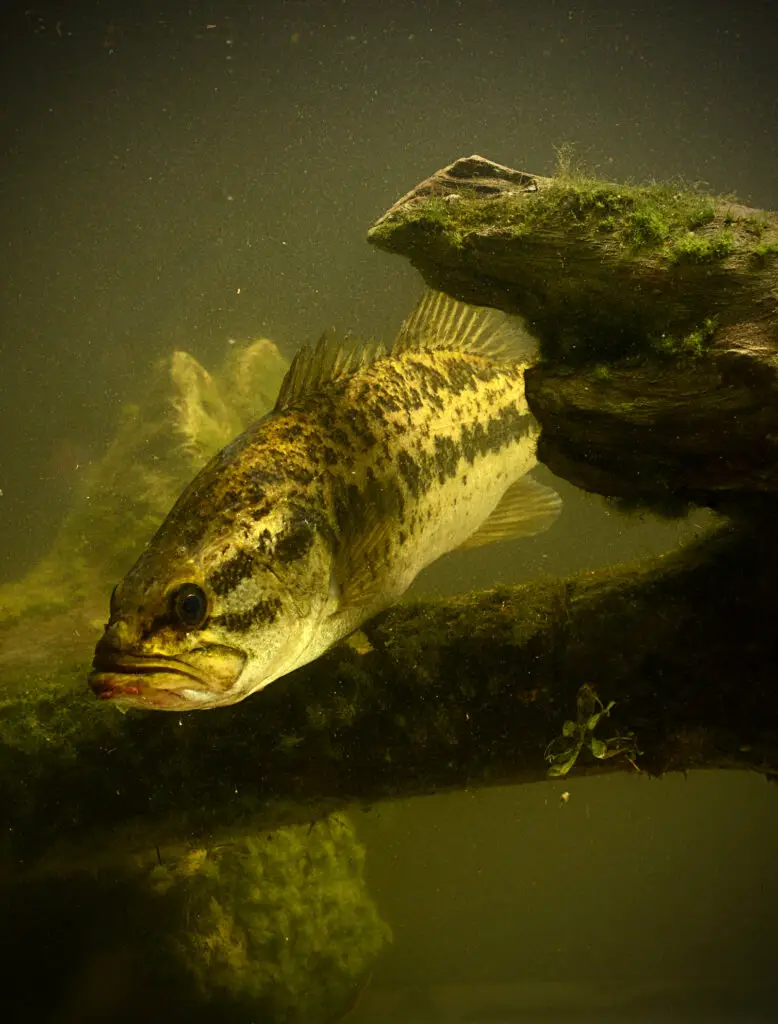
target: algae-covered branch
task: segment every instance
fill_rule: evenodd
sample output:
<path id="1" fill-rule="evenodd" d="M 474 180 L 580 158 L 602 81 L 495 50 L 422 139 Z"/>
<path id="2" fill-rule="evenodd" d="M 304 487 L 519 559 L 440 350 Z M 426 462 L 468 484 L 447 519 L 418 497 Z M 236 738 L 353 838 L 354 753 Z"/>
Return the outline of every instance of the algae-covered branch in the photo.
<path id="1" fill-rule="evenodd" d="M 778 413 L 776 373 L 778 350 L 778 222 L 775 215 L 680 184 L 618 185 L 564 169 L 552 178 L 516 171 L 476 156 L 462 159 L 431 176 L 400 200 L 371 228 L 369 240 L 384 250 L 407 256 L 429 284 L 461 298 L 523 315 L 540 342 L 541 363 L 526 374 L 527 396 L 543 430 L 538 454 L 553 470 L 587 490 L 658 506 L 689 501 L 728 507 L 733 492 L 752 495 L 778 491 Z"/>
<path id="2" fill-rule="evenodd" d="M 29 692 L 5 707 L 1 781 L 7 819 L 6 852 L 30 862 L 45 852 L 54 871 L 68 862 L 68 847 L 81 863 L 144 854 L 152 862 L 160 850 L 204 835 L 218 841 L 281 824 L 309 822 L 340 806 L 470 785 L 531 781 L 573 772 L 686 770 L 695 767 L 740 767 L 778 773 L 778 706 L 774 682 L 776 553 L 771 545 L 755 544 L 753 531 L 725 527 L 698 545 L 654 565 L 547 580 L 446 601 L 398 606 L 368 626 L 362 647 L 343 646 L 236 707 L 186 715 L 132 712 L 123 716 L 86 696 L 82 681 L 57 695 Z"/>

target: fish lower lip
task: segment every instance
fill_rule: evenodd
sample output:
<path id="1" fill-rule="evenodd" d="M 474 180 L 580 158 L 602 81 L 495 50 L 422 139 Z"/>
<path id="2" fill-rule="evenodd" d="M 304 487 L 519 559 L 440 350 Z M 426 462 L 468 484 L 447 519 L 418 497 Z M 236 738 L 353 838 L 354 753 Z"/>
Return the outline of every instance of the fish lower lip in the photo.
<path id="1" fill-rule="evenodd" d="M 162 659 L 143 658 L 130 656 L 114 659 L 103 655 L 95 657 L 88 681 L 91 689 L 97 698 L 104 701 L 117 700 L 121 702 L 163 707 L 178 704 L 181 698 L 177 691 L 202 691 L 203 680 L 187 666 Z"/>
<path id="2" fill-rule="evenodd" d="M 195 705 L 191 703 L 196 690 L 194 686 L 182 687 L 179 692 L 174 685 L 164 687 L 153 684 L 149 686 L 145 681 L 145 677 L 138 678 L 137 674 L 93 673 L 88 680 L 95 695 L 99 700 L 112 701 L 124 705 L 165 710 L 182 710 Z M 181 680 L 191 678 L 180 673 Z"/>
<path id="3" fill-rule="evenodd" d="M 153 707 L 180 707 L 182 700 L 190 700 L 197 694 L 207 692 L 200 678 L 183 670 L 178 671 L 167 665 L 148 666 L 141 672 L 134 666 L 120 665 L 114 662 L 111 668 L 107 668 L 107 662 L 103 662 L 99 668 L 92 671 L 88 678 L 89 685 L 97 699 L 107 701 L 116 700 L 122 703 Z"/>

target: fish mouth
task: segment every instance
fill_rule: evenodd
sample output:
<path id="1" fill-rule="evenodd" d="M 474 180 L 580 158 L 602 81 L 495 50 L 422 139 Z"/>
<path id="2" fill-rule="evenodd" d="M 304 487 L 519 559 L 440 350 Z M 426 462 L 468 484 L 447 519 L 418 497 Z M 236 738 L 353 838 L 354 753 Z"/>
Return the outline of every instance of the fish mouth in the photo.
<path id="1" fill-rule="evenodd" d="M 164 710 L 182 710 L 213 707 L 223 703 L 224 695 L 214 691 L 213 682 L 194 666 L 180 660 L 156 655 L 147 656 L 122 653 L 104 653 L 97 650 L 93 663 L 93 670 L 89 676 L 89 685 L 99 699 L 114 702 L 125 707 L 131 706 Z"/>

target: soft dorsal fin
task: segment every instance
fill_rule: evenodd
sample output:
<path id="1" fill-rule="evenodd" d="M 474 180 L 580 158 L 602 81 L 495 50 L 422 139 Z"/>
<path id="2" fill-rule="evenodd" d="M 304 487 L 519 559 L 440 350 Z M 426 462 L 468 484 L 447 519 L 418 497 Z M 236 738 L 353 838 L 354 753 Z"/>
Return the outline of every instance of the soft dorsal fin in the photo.
<path id="1" fill-rule="evenodd" d="M 340 340 L 325 332 L 315 346 L 305 345 L 296 355 L 282 383 L 274 411 L 279 412 L 305 396 L 321 390 L 331 383 L 351 375 L 385 355 L 398 355 L 413 351 L 450 350 L 465 352 L 495 361 L 533 362 L 537 357 L 537 344 L 526 328 L 523 319 L 489 307 L 473 306 L 436 291 L 428 290 L 403 324 L 394 342 L 388 350 L 376 341 L 365 342 L 351 338 Z"/>
<path id="2" fill-rule="evenodd" d="M 554 490 L 527 476 L 523 476 L 509 487 L 491 514 L 478 529 L 459 548 L 464 549 L 477 547 L 503 540 L 532 536 L 549 528 L 559 515 L 563 502 Z"/>
<path id="3" fill-rule="evenodd" d="M 523 319 L 490 307 L 476 306 L 459 301 L 442 292 L 428 290 L 404 323 L 392 347 L 392 354 L 413 350 L 454 350 L 471 353 L 495 361 L 535 362 L 537 356 L 537 343 L 527 329 Z"/>

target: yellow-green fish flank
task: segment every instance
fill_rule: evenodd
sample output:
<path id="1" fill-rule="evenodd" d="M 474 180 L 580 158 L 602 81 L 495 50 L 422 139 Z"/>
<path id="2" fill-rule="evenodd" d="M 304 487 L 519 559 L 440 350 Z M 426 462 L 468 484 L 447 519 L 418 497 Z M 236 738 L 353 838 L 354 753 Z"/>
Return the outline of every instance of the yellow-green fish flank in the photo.
<path id="1" fill-rule="evenodd" d="M 381 609 L 396 601 L 425 566 L 453 548 L 530 534 L 548 527 L 558 512 L 559 498 L 524 475 L 535 465 L 536 425 L 526 406 L 522 374 L 534 357 L 534 345 L 518 319 L 428 292 L 387 352 L 363 346 L 341 347 L 325 340 L 299 353 L 289 371 L 274 411 L 223 449 L 188 486 L 143 554 L 114 592 L 109 623 L 97 647 L 91 682 L 97 695 L 126 704 L 165 709 L 206 708 L 235 703 L 316 657 Z"/>

